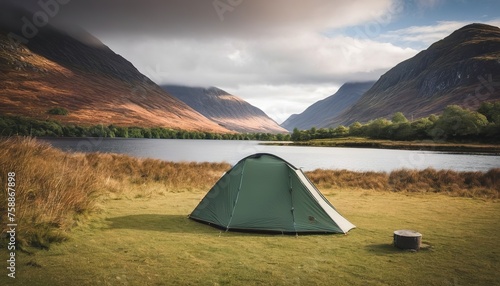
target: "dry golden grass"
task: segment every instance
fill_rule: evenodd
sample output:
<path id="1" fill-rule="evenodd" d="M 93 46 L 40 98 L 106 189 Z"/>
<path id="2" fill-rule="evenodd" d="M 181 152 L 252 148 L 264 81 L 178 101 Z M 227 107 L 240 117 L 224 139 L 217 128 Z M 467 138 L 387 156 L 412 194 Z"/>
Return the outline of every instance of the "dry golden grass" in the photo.
<path id="1" fill-rule="evenodd" d="M 20 246 L 31 245 L 46 248 L 51 242 L 64 240 L 66 231 L 73 227 L 86 214 L 96 210 L 96 202 L 109 195 L 121 195 L 141 197 L 150 195 L 147 190 L 159 192 L 171 192 L 183 190 L 206 189 L 215 183 L 222 173 L 231 167 L 224 163 L 176 163 L 157 160 L 132 158 L 124 155 L 91 153 L 87 154 L 78 153 L 72 154 L 57 150 L 48 145 L 29 138 L 11 138 L 0 141 L 0 185 L 7 186 L 7 173 L 16 172 L 16 222 L 24 227 L 17 231 L 17 240 Z M 0 223 L 5 227 L 7 216 L 7 192 L 0 192 Z M 144 188 L 145 183 L 149 183 L 148 188 Z"/>
<path id="2" fill-rule="evenodd" d="M 93 203 L 97 197 L 98 183 L 97 175 L 85 161 L 82 157 L 74 156 L 58 151 L 45 144 L 40 143 L 32 139 L 12 138 L 0 141 L 0 185 L 7 186 L 7 173 L 15 171 L 16 177 L 16 222 L 24 227 L 17 231 L 17 240 L 20 245 L 32 244 L 45 248 L 51 241 L 64 239 L 63 231 L 71 228 L 76 221 L 76 215 L 84 213 L 92 209 Z M 1 203 L 0 207 L 2 226 L 7 216 L 7 203 L 7 192 L 1 192 Z"/>
<path id="3" fill-rule="evenodd" d="M 142 159 L 131 157 L 126 155 L 96 153 L 80 154 L 80 156 L 84 156 L 88 165 L 92 167 L 93 171 L 100 174 L 102 182 L 107 186 L 109 191 L 122 193 L 125 191 L 119 187 L 123 186 L 122 182 L 126 182 L 135 185 L 140 185 L 155 182 L 165 186 L 165 191 L 174 192 L 182 190 L 206 189 L 211 187 L 220 178 L 221 174 L 229 169 L 230 165 L 226 163 L 210 163 L 204 162 L 200 163 L 188 162 L 175 163 L 153 159 Z M 116 184 L 111 183 L 116 182 Z"/>
<path id="4" fill-rule="evenodd" d="M 381 190 L 388 189 L 387 176 L 385 173 L 377 172 L 357 172 L 345 170 L 333 170 L 317 169 L 313 171 L 306 172 L 306 174 L 310 180 L 320 187 L 325 188 L 329 188 L 333 187 L 338 188 L 355 188 L 368 189 Z"/>
<path id="5" fill-rule="evenodd" d="M 307 173 L 308 177 L 321 188 L 328 188 L 332 187 L 345 188 L 357 188 L 370 190 L 399 192 L 403 191 L 410 192 L 422 192 L 445 193 L 454 196 L 479 198 L 496 199 L 500 198 L 500 168 L 492 169 L 486 173 L 478 172 L 460 172 L 448 170 L 437 170 L 429 168 L 422 170 L 412 170 L 406 169 L 396 170 L 389 173 L 381 172 L 365 172 L 361 173 L 345 170 L 328 170 L 318 169 Z"/>

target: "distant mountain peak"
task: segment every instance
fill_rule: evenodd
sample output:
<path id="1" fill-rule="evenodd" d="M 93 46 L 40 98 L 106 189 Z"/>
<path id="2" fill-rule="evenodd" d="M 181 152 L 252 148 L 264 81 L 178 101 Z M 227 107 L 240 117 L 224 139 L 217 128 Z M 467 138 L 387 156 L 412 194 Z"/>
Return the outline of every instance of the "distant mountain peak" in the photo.
<path id="1" fill-rule="evenodd" d="M 473 29 L 479 30 L 486 31 L 486 30 L 499 31 L 500 29 L 499 27 L 482 23 L 472 23 L 467 25 L 466 25 L 458 29 L 450 34 L 452 35 L 455 33 L 459 33 Z"/>
<path id="2" fill-rule="evenodd" d="M 292 131 L 295 127 L 302 130 L 314 127 L 320 128 L 327 127 L 331 120 L 356 103 L 361 97 L 375 82 L 373 81 L 369 81 L 365 82 L 348 82 L 342 85 L 335 94 L 318 101 L 310 106 L 300 114 L 293 114 L 280 125 L 290 131 Z"/>
<path id="3" fill-rule="evenodd" d="M 167 93 L 141 73 L 128 61 L 110 49 L 84 30 L 78 28 L 59 30 L 48 25 L 39 29 L 35 36 L 31 37 L 27 43 L 13 43 L 9 36 L 13 34 L 12 21 L 1 20 L 0 25 L 0 114 L 11 115 L 22 115 L 39 119 L 55 119 L 67 124 L 89 125 L 98 124 L 112 124 L 124 126 L 160 127 L 225 133 L 230 131 L 205 117 L 174 97 Z M 69 110 L 69 115 L 62 117 L 47 114 L 47 110 L 55 107 L 62 107 Z"/>
<path id="4" fill-rule="evenodd" d="M 281 127 L 273 120 L 266 115 L 263 111 L 247 102 L 241 98 L 216 87 L 210 87 L 206 88 L 200 87 L 193 87 L 177 85 L 163 85 L 162 88 L 208 118 L 231 130 L 239 132 L 244 132 L 253 133 L 257 132 L 272 133 L 285 133 L 287 131 Z"/>
<path id="5" fill-rule="evenodd" d="M 369 89 L 357 103 L 331 121 L 329 126 L 335 126 L 341 124 L 348 125 L 356 121 L 365 122 L 380 117 L 388 117 L 398 111 L 417 118 L 440 112 L 448 105 L 455 104 L 472 108 L 478 107 L 483 101 L 500 99 L 500 89 L 492 87 L 492 83 L 500 82 L 500 28 L 484 24 L 474 23 L 458 29 L 446 37 L 434 43 L 413 57 L 400 63 L 382 75 L 378 81 Z"/>

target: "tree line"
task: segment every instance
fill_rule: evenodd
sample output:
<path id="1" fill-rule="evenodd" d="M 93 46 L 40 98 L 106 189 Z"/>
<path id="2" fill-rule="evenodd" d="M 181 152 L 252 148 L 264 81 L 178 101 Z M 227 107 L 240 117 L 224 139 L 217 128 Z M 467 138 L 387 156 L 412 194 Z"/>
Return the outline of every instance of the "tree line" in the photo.
<path id="1" fill-rule="evenodd" d="M 105 125 L 101 124 L 90 126 L 83 126 L 72 124 L 63 124 L 56 120 L 41 120 L 20 116 L 0 115 L 0 136 L 8 136 L 63 137 L 144 138 L 173 139 L 200 139 L 223 140 L 296 141 L 304 141 L 315 139 L 339 138 L 352 136 L 376 139 L 403 140 L 403 141 L 428 139 L 440 141 L 453 140 L 466 140 L 492 142 L 500 142 L 500 101 L 483 103 L 477 110 L 469 110 L 456 105 L 447 106 L 441 115 L 432 115 L 412 121 L 410 121 L 400 112 L 395 113 L 390 120 L 385 118 L 379 118 L 365 123 L 355 122 L 348 126 L 340 126 L 333 128 L 318 128 L 314 127 L 308 130 L 300 130 L 295 128 L 291 134 L 253 133 L 219 133 L 195 131 L 178 130 L 160 127 L 146 128 L 148 127 Z"/>
<path id="2" fill-rule="evenodd" d="M 249 140 L 272 141 L 286 141 L 290 140 L 290 134 L 254 133 L 218 133 L 195 131 L 178 130 L 160 127 L 155 127 L 151 128 L 134 126 L 130 127 L 100 124 L 91 126 L 83 126 L 72 124 L 63 124 L 55 120 L 41 120 L 20 116 L 11 116 L 5 115 L 0 117 L 0 136 L 10 136 L 14 135 L 21 136 L 46 137 L 94 137 L 113 138 L 117 137 L 122 138 L 146 138 L 169 139 L 202 139 L 225 140 Z"/>
<path id="3" fill-rule="evenodd" d="M 424 140 L 429 139 L 438 141 L 455 140 L 463 140 L 496 142 L 500 141 L 500 101 L 494 102 L 485 102 L 476 110 L 469 110 L 456 105 L 447 106 L 441 115 L 431 115 L 411 122 L 400 112 L 395 113 L 390 120 L 385 118 L 379 118 L 363 124 L 359 122 L 355 122 L 348 126 L 339 126 L 335 128 L 312 128 L 308 130 L 304 130 L 294 129 L 291 136 L 291 141 L 305 141 L 313 139 L 339 138 L 352 136 L 376 139 L 403 140 L 403 141 L 416 140 Z"/>

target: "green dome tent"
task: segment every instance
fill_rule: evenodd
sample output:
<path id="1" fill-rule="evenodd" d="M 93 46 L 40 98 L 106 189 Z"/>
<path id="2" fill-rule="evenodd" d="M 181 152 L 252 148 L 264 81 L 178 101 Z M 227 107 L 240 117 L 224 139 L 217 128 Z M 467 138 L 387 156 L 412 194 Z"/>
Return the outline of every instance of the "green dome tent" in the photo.
<path id="1" fill-rule="evenodd" d="M 227 230 L 252 231 L 291 233 L 346 233 L 355 226 L 340 215 L 330 203 L 307 178 L 302 171 L 284 160 L 274 155 L 265 153 L 259 153 L 247 157 L 241 160 L 219 179 L 189 216 L 191 219 Z"/>

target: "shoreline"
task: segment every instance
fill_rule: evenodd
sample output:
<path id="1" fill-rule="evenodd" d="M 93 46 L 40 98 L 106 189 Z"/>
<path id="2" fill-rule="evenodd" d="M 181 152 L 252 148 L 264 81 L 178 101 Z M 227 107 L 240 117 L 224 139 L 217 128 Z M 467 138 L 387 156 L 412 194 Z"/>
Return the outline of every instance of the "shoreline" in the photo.
<path id="1" fill-rule="evenodd" d="M 435 142 L 431 141 L 399 141 L 375 139 L 368 139 L 359 137 L 346 137 L 348 138 L 326 139 L 315 139 L 307 141 L 275 141 L 223 139 L 229 141 L 256 141 L 259 145 L 272 146 L 294 146 L 317 147 L 360 148 L 383 149 L 433 151 L 454 153 L 459 154 L 478 154 L 500 156 L 500 144 L 474 143 Z M 61 137 L 42 136 L 33 138 L 38 139 L 68 139 L 72 140 L 77 139 L 90 139 L 94 138 L 111 139 L 138 139 L 181 140 L 216 141 L 221 139 L 193 139 L 167 138 L 147 138 L 103 137 Z M 0 136 L 0 139 L 7 139 L 11 136 L 4 137 Z"/>
<path id="2" fill-rule="evenodd" d="M 385 149 L 410 150 L 435 151 L 442 152 L 449 152 L 463 154 L 471 154 L 500 155 L 500 144 L 464 143 L 451 143 L 445 142 L 441 143 L 421 141 L 402 141 L 380 140 L 373 140 L 362 138 L 341 138 L 337 139 L 322 139 L 306 141 L 299 141 L 295 142 L 291 141 L 271 142 L 265 142 L 259 143 L 260 145 L 277 146 L 298 146 L 317 147 L 362 148 Z"/>

